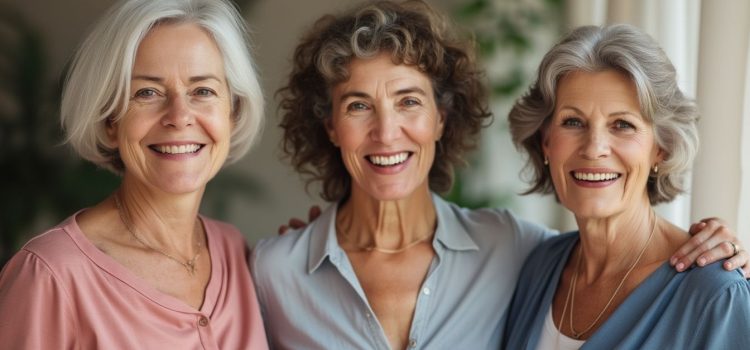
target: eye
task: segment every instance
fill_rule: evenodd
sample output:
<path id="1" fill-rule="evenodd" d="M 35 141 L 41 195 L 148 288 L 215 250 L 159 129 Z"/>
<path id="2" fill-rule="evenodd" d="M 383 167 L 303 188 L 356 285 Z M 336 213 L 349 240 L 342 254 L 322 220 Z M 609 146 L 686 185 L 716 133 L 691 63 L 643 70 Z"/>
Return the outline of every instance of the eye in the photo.
<path id="1" fill-rule="evenodd" d="M 347 106 L 347 111 L 360 111 L 367 110 L 368 108 L 368 106 L 364 103 L 360 102 L 356 101 L 358 102 L 353 102 L 348 105 Z"/>
<path id="2" fill-rule="evenodd" d="M 149 98 L 158 96 L 158 92 L 155 90 L 151 88 L 144 88 L 136 91 L 133 97 L 134 98 L 142 98 L 147 99 Z"/>
<path id="3" fill-rule="evenodd" d="M 194 95 L 202 97 L 215 96 L 216 94 L 217 93 L 213 90 L 209 88 L 200 87 L 202 88 L 198 88 L 194 91 Z"/>
<path id="4" fill-rule="evenodd" d="M 620 119 L 619 119 L 614 122 L 614 126 L 616 129 L 623 130 L 635 130 L 636 128 L 633 124 L 624 120 Z"/>
<path id="5" fill-rule="evenodd" d="M 415 98 L 408 97 L 408 98 L 403 99 L 401 103 L 403 105 L 408 107 L 417 106 L 421 105 L 421 101 Z"/>
<path id="6" fill-rule="evenodd" d="M 569 128 L 579 128 L 584 126 L 584 125 L 583 121 L 579 118 L 575 117 L 564 117 L 561 123 L 561 126 Z"/>

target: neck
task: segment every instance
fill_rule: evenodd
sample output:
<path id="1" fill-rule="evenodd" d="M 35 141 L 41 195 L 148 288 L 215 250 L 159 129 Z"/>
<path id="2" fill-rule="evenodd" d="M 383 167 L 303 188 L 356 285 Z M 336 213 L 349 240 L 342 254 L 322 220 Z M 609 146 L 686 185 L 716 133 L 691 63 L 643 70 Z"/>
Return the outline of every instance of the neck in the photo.
<path id="1" fill-rule="evenodd" d="M 598 279 L 620 275 L 632 265 L 634 260 L 642 251 L 653 232 L 653 236 L 649 246 L 653 245 L 653 240 L 659 233 L 658 219 L 650 205 L 644 205 L 611 217 L 601 218 L 586 218 L 576 217 L 580 232 L 583 273 L 582 277 L 585 283 L 592 283 Z"/>
<path id="2" fill-rule="evenodd" d="M 437 219 L 436 213 L 429 190 L 426 184 L 404 199 L 383 201 L 372 198 L 357 188 L 353 188 L 351 196 L 338 210 L 336 223 L 339 241 L 344 250 L 375 250 L 383 252 L 398 252 L 409 248 L 414 245 L 427 240 L 435 231 Z"/>
<path id="3" fill-rule="evenodd" d="M 199 193 L 179 194 L 170 194 L 148 188 L 131 178 L 126 174 L 123 179 L 122 185 L 115 195 L 119 197 L 121 214 L 135 234 L 155 248 L 177 253 L 183 256 L 192 257 L 200 247 L 196 243 L 200 239 L 201 225 L 197 218 L 198 212 L 203 191 Z"/>

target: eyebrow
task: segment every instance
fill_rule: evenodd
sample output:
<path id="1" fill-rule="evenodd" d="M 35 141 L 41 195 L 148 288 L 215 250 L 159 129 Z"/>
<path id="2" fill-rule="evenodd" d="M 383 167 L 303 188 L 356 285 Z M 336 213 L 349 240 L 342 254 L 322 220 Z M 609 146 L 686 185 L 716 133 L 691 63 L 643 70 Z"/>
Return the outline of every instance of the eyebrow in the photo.
<path id="1" fill-rule="evenodd" d="M 629 111 L 618 111 L 610 113 L 607 116 L 609 117 L 626 115 L 630 115 L 636 117 L 642 118 L 643 117 L 639 114 L 634 113 Z M 582 115 L 586 114 L 579 109 L 573 106 L 561 106 L 560 111 L 567 109 L 570 109 L 581 115 Z"/>
<path id="2" fill-rule="evenodd" d="M 415 86 L 416 87 L 409 87 L 397 90 L 394 95 L 402 95 L 406 94 L 415 93 L 421 94 L 426 96 L 428 94 L 424 90 L 420 88 Z M 353 91 L 342 94 L 339 101 L 343 101 L 351 97 L 370 98 L 370 95 L 366 93 L 358 91 Z"/>
<path id="3" fill-rule="evenodd" d="M 208 75 L 204 75 L 194 76 L 189 78 L 189 82 L 193 83 L 208 80 L 214 80 L 221 83 L 223 81 L 216 76 L 211 74 L 206 74 Z M 142 80 L 155 82 L 160 83 L 164 81 L 164 79 L 160 77 L 155 76 L 143 75 L 136 75 L 131 78 L 131 80 Z"/>

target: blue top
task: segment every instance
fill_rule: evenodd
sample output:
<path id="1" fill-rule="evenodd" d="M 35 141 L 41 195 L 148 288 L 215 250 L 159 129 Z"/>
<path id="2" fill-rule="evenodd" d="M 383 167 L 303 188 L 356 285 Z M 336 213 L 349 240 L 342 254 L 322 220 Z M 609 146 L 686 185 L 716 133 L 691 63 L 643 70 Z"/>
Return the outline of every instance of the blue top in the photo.
<path id="1" fill-rule="evenodd" d="M 678 274 L 667 262 L 655 271 L 638 286 L 586 342 L 581 349 L 750 349 L 750 285 L 739 270 L 726 272 L 718 262 L 703 268 L 695 268 Z M 578 231 L 558 236 L 546 241 L 531 253 L 521 273 L 509 314 L 503 348 L 512 349 L 536 349 L 546 314 L 550 307 L 565 264 L 579 239 Z"/>
<path id="2" fill-rule="evenodd" d="M 438 223 L 432 244 L 436 254 L 431 264 L 417 300 L 410 331 L 410 347 L 431 349 L 496 349 L 500 345 L 508 306 L 523 262 L 530 251 L 553 232 L 539 226 L 519 220 L 506 210 L 496 209 L 468 210 L 447 202 L 433 194 Z M 388 340 L 369 304 L 347 256 L 337 242 L 335 227 L 337 206 L 333 205 L 305 229 L 260 241 L 255 248 L 250 262 L 268 337 L 272 347 L 294 349 L 389 349 Z"/>

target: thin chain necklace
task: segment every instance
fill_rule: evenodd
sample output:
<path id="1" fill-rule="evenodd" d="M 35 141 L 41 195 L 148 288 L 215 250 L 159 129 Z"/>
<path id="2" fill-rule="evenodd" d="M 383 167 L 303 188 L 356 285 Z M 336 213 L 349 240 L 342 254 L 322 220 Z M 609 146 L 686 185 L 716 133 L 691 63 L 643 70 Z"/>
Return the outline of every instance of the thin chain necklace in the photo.
<path id="1" fill-rule="evenodd" d="M 195 276 L 196 268 L 196 262 L 200 255 L 202 244 L 201 240 L 199 238 L 197 245 L 197 252 L 192 258 L 184 262 L 170 254 L 160 249 L 154 247 L 147 243 L 136 234 L 130 222 L 122 209 L 119 192 L 115 194 L 114 199 L 118 214 L 126 229 L 141 245 L 170 259 L 185 267 L 185 268 L 191 276 Z"/>
<path id="2" fill-rule="evenodd" d="M 382 248 L 375 245 L 369 246 L 355 246 L 355 250 L 370 252 L 375 251 L 386 254 L 397 254 L 405 251 L 419 244 L 424 242 L 432 237 L 432 233 L 429 233 L 424 236 L 419 238 L 403 247 L 395 249 Z M 337 226 L 336 230 L 342 237 L 347 237 Z"/>
<path id="3" fill-rule="evenodd" d="M 609 307 L 629 276 L 642 257 L 647 247 L 655 232 L 656 225 L 658 218 L 652 209 L 651 213 L 654 218 L 649 236 L 647 240 L 641 249 L 636 259 L 626 273 L 602 310 L 590 325 L 581 332 L 577 332 L 573 326 L 573 320 L 575 295 L 574 291 L 576 287 L 577 278 L 579 273 L 582 256 L 582 245 L 579 245 L 578 254 L 575 270 L 573 274 L 572 281 L 569 287 L 566 298 L 562 314 L 561 313 L 559 324 L 561 329 L 563 326 L 563 322 L 565 314 L 568 308 L 568 303 L 570 303 L 569 328 L 572 335 L 575 339 L 579 339 L 593 328 L 599 321 L 605 312 Z"/>

